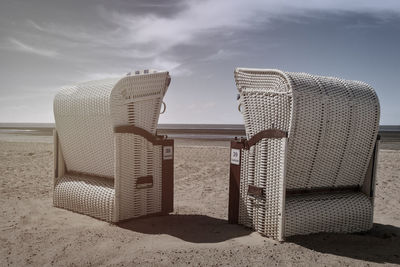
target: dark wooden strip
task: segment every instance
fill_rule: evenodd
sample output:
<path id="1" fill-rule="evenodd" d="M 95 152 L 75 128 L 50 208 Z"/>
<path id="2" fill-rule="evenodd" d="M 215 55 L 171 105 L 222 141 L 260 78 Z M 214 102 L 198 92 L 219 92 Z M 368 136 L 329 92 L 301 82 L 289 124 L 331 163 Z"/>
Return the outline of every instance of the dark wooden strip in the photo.
<path id="1" fill-rule="evenodd" d="M 147 176 L 138 177 L 136 181 L 136 184 L 144 184 L 153 183 L 153 176 L 149 175 Z"/>
<path id="2" fill-rule="evenodd" d="M 325 193 L 344 192 L 357 192 L 361 190 L 360 186 L 345 186 L 341 187 L 337 187 L 333 188 L 325 187 L 320 188 L 302 189 L 287 189 L 286 191 L 286 195 L 306 194 L 321 193 Z"/>
<path id="3" fill-rule="evenodd" d="M 167 140 L 163 140 L 162 147 L 162 213 L 167 214 L 174 211 L 174 206 L 174 140 L 170 139 L 165 139 Z M 168 156 L 171 154 L 166 155 L 168 159 L 164 159 L 164 153 L 165 147 L 172 147 L 172 157 Z"/>
<path id="4" fill-rule="evenodd" d="M 247 149 L 256 144 L 261 140 L 265 138 L 286 138 L 288 137 L 288 133 L 284 131 L 276 129 L 269 129 L 260 132 L 256 134 L 246 142 L 246 147 Z"/>
<path id="5" fill-rule="evenodd" d="M 263 188 L 252 185 L 248 185 L 248 195 L 255 197 L 262 197 L 263 195 Z"/>
<path id="6" fill-rule="evenodd" d="M 117 133 L 129 133 L 141 136 L 154 145 L 159 145 L 163 144 L 162 137 L 154 135 L 144 129 L 141 128 L 133 125 L 123 125 L 125 126 L 120 126 L 114 127 L 114 132 Z"/>
<path id="7" fill-rule="evenodd" d="M 241 161 L 238 165 L 230 163 L 230 167 L 229 190 L 229 197 L 228 218 L 228 222 L 232 224 L 238 224 L 239 212 L 240 189 L 240 181 Z M 244 145 L 243 141 L 239 140 L 231 140 L 231 149 L 239 149 L 240 153 L 239 157 L 241 160 L 241 150 L 243 149 Z"/>
<path id="8" fill-rule="evenodd" d="M 152 188 L 153 186 L 153 176 L 149 175 L 147 176 L 138 177 L 136 181 L 136 187 L 137 189 L 141 189 Z"/>
<path id="9" fill-rule="evenodd" d="M 53 148 L 54 148 L 53 154 L 54 152 L 54 178 L 58 178 L 58 170 L 59 154 L 58 156 L 59 152 L 58 146 L 59 148 L 59 143 L 58 134 L 56 130 L 54 128 L 53 132 L 54 140 Z M 55 184 L 52 185 L 55 187 Z"/>

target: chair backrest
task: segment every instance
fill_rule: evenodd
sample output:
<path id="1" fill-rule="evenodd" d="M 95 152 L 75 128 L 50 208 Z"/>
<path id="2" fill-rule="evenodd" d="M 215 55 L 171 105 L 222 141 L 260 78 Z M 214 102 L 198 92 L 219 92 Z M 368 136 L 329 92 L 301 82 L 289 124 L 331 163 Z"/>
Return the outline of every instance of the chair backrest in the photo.
<path id="1" fill-rule="evenodd" d="M 61 89 L 54 99 L 54 109 L 55 121 L 67 170 L 71 172 L 76 172 L 112 178 L 114 177 L 114 143 L 113 130 L 114 126 L 134 125 L 155 134 L 157 126 L 162 99 L 168 87 L 170 79 L 168 72 L 145 71 L 131 74 L 121 78 L 100 80 L 82 83 Z"/>
<path id="2" fill-rule="evenodd" d="M 356 81 L 348 81 L 336 78 L 316 76 L 304 73 L 288 73 L 277 70 L 247 69 L 240 68 L 235 70 L 235 78 L 237 87 L 240 93 L 240 102 L 245 124 L 247 138 L 251 138 L 255 134 L 263 130 L 274 128 L 288 132 L 289 139 L 287 154 L 287 164 L 286 187 L 290 189 L 300 189 L 362 185 L 371 157 L 379 126 L 379 115 L 380 111 L 379 102 L 374 90 L 367 84 Z"/>

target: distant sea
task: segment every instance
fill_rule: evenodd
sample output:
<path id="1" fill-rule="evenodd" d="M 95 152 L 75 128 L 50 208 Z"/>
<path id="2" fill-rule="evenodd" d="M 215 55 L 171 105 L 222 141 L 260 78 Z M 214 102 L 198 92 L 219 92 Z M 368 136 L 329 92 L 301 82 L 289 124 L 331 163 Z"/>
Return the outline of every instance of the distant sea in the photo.
<path id="1" fill-rule="evenodd" d="M 157 133 L 161 135 L 167 135 L 172 138 L 197 139 L 228 140 L 230 140 L 236 137 L 240 137 L 245 136 L 245 132 L 244 125 L 238 124 L 159 124 L 158 126 Z M 0 134 L 7 135 L 19 135 L 42 136 L 52 136 L 54 127 L 54 123 L 0 123 Z M 382 141 L 400 142 L 400 125 L 382 125 L 379 127 L 379 131 Z"/>

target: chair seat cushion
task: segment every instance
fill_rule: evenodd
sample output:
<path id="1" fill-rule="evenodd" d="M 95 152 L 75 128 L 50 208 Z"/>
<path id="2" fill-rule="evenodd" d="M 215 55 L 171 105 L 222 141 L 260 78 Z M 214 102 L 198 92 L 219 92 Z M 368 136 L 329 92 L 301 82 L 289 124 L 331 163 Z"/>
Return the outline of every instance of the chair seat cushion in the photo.
<path id="1" fill-rule="evenodd" d="M 373 207 L 372 202 L 368 196 L 361 192 L 341 192 L 339 193 L 333 193 L 298 195 L 287 196 L 286 202 L 285 225 L 285 236 L 308 234 L 322 232 L 332 232 L 345 233 L 366 231 L 372 228 Z"/>
<path id="2" fill-rule="evenodd" d="M 67 174 L 59 179 L 54 188 L 54 206 L 62 208 L 87 215 L 110 222 L 113 221 L 115 192 L 114 187 L 114 181 L 106 178 L 71 174 Z"/>

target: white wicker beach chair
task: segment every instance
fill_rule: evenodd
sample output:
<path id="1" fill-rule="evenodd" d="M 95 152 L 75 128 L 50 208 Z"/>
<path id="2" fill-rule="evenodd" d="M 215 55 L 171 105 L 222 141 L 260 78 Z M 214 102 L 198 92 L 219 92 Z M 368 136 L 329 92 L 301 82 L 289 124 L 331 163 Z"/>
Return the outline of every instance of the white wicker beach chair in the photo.
<path id="1" fill-rule="evenodd" d="M 155 134 L 163 98 L 170 83 L 169 73 L 145 70 L 133 73 L 121 78 L 93 81 L 62 89 L 54 98 L 54 110 L 56 126 L 55 137 L 55 153 L 54 206 L 85 214 L 106 221 L 115 222 L 145 215 L 168 213 L 173 210 L 173 140 L 166 139 Z"/>
<path id="2" fill-rule="evenodd" d="M 347 81 L 336 78 L 315 76 L 303 73 L 288 73 L 277 70 L 249 69 L 240 68 L 235 70 L 235 81 L 240 94 L 239 103 L 244 118 L 247 140 L 236 140 L 231 143 L 231 163 L 229 221 L 250 227 L 266 236 L 281 240 L 288 236 L 324 232 L 355 232 L 368 230 L 372 227 L 374 190 L 375 163 L 377 155 L 377 139 L 380 109 L 378 99 L 373 89 L 365 83 L 354 81 Z"/>

